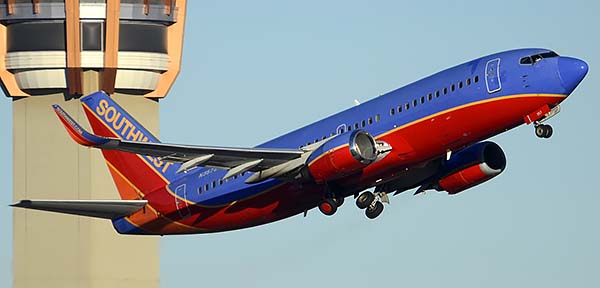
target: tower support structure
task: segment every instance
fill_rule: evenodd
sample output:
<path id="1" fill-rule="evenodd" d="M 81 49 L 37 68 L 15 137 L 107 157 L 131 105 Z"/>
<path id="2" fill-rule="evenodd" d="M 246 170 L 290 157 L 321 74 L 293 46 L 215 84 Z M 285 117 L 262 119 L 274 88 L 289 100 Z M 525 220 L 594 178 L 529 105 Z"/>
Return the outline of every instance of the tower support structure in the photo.
<path id="1" fill-rule="evenodd" d="M 80 123 L 88 123 L 77 98 L 99 90 L 105 90 L 147 128 L 158 136 L 158 116 L 159 100 L 166 96 L 178 74 L 181 62 L 186 0 L 111 0 L 19 1 L 9 0 L 0 2 L 0 81 L 5 95 L 13 99 L 13 200 L 28 199 L 118 199 L 119 196 L 100 151 L 79 146 L 70 140 L 53 112 L 51 104 L 60 104 Z M 13 223 L 13 287 L 159 287 L 159 238 L 151 237 L 121 236 L 114 231 L 110 221 L 18 209 L 14 209 Z"/>

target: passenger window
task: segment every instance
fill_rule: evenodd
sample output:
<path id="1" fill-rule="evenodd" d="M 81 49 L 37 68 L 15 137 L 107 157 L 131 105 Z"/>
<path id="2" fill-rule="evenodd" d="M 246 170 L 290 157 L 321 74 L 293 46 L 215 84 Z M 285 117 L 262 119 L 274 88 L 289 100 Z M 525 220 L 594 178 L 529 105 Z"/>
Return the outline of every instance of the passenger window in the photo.
<path id="1" fill-rule="evenodd" d="M 458 88 L 461 89 L 463 88 L 463 83 L 461 80 L 458 85 Z"/>
<path id="2" fill-rule="evenodd" d="M 223 179 L 219 179 L 219 183 L 218 181 L 219 185 L 223 185 Z"/>
<path id="3" fill-rule="evenodd" d="M 405 110 L 409 110 L 410 106 L 410 104 L 409 103 L 405 103 Z"/>
<path id="4" fill-rule="evenodd" d="M 446 95 L 448 93 L 448 89 L 446 88 L 443 89 L 443 94 Z"/>
<path id="5" fill-rule="evenodd" d="M 425 98 L 423 95 L 420 99 L 421 104 L 424 104 L 425 102 Z"/>
<path id="6" fill-rule="evenodd" d="M 215 188 L 216 186 L 216 182 L 214 181 L 212 181 L 212 188 Z"/>
<path id="7" fill-rule="evenodd" d="M 202 187 L 200 187 L 202 186 L 198 187 L 197 192 L 197 193 L 199 196 L 202 192 Z"/>
<path id="8" fill-rule="evenodd" d="M 335 134 L 335 132 L 331 132 L 330 135 L 332 138 Z"/>
<path id="9" fill-rule="evenodd" d="M 328 137 L 326 136 L 324 136 L 323 135 L 322 140 L 324 140 Z"/>
<path id="10" fill-rule="evenodd" d="M 474 78 L 474 83 L 478 83 L 479 79 L 478 75 L 477 77 L 476 75 Z"/>
<path id="11" fill-rule="evenodd" d="M 472 79 L 468 78 L 466 80 L 466 84 L 468 87 L 471 83 L 471 80 Z"/>
<path id="12" fill-rule="evenodd" d="M 209 189 L 209 184 L 205 184 L 204 187 L 204 191 L 208 191 Z"/>
<path id="13" fill-rule="evenodd" d="M 366 124 L 365 120 L 362 120 L 361 123 L 361 127 L 363 127 L 363 129 L 366 125 Z"/>
<path id="14" fill-rule="evenodd" d="M 372 117 L 369 117 L 368 120 L 368 124 L 371 125 L 373 124 L 373 120 Z"/>
<path id="15" fill-rule="evenodd" d="M 428 96 L 428 100 L 431 101 L 433 97 L 431 93 L 429 93 Z"/>
<path id="16" fill-rule="evenodd" d="M 390 115 L 393 116 L 395 113 L 395 108 L 392 108 L 390 111 Z"/>
<path id="17" fill-rule="evenodd" d="M 347 131 L 352 131 L 352 126 L 350 125 L 347 126 Z"/>
<path id="18" fill-rule="evenodd" d="M 402 112 L 403 108 L 402 110 L 402 105 L 398 106 L 397 109 L 398 113 Z"/>
<path id="19" fill-rule="evenodd" d="M 436 99 L 437 98 L 441 97 L 440 96 L 440 91 L 439 90 L 435 92 Z"/>
<path id="20" fill-rule="evenodd" d="M 380 120 L 380 114 L 376 114 L 375 118 L 375 122 L 379 122 Z"/>
<path id="21" fill-rule="evenodd" d="M 451 86 L 451 91 L 454 92 L 455 90 L 455 86 L 453 83 Z"/>
<path id="22" fill-rule="evenodd" d="M 359 124 L 357 123 L 355 123 L 354 126 L 355 129 L 358 129 L 359 128 Z"/>
<path id="23" fill-rule="evenodd" d="M 417 106 L 417 100 L 415 100 L 417 99 L 413 100 L 413 106 Z"/>

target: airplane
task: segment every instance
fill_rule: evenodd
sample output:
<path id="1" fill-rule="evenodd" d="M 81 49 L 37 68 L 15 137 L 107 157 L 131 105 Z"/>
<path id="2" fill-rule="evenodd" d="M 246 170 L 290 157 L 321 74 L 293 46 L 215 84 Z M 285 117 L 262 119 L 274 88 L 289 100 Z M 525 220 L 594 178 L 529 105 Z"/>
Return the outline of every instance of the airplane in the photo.
<path id="1" fill-rule="evenodd" d="M 160 235 L 220 232 L 257 226 L 307 212 L 316 207 L 325 215 L 333 216 L 347 197 L 354 196 L 357 208 L 364 209 L 367 217 L 373 219 L 381 214 L 390 196 L 415 188 L 415 194 L 435 190 L 453 195 L 485 182 L 501 174 L 506 166 L 505 154 L 499 145 L 485 140 L 523 124 L 531 124 L 538 138 L 549 138 L 553 133 L 552 127 L 544 123 L 560 112 L 560 104 L 574 91 L 588 72 L 588 66 L 583 60 L 559 55 L 548 49 L 529 48 L 507 51 L 485 56 L 448 69 L 323 119 L 252 148 L 181 145 L 162 143 L 104 92 L 100 91 L 79 99 L 94 134 L 87 131 L 77 123 L 58 105 L 52 106 L 70 136 L 79 144 L 100 149 L 122 200 L 23 200 L 11 206 L 108 219 L 119 234 Z"/>

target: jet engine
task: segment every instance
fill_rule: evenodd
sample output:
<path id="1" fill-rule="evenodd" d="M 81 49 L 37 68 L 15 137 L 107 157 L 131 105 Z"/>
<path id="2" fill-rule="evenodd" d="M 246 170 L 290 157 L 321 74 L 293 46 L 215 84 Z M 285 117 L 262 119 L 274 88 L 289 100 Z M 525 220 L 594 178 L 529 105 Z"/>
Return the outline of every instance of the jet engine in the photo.
<path id="1" fill-rule="evenodd" d="M 506 168 L 506 160 L 504 152 L 497 143 L 489 142 L 482 142 L 473 145 L 452 155 L 449 160 L 442 163 L 437 183 L 436 184 L 436 190 L 441 191 L 446 191 L 450 194 L 456 194 L 467 189 L 485 182 L 500 174 Z"/>
<path id="2" fill-rule="evenodd" d="M 378 145 L 373 137 L 367 132 L 363 130 L 355 130 L 351 133 L 347 133 L 339 135 L 329 140 L 312 152 L 307 161 L 308 165 L 308 170 L 315 182 L 320 183 L 340 178 L 359 171 L 368 165 L 376 161 L 378 157 Z"/>

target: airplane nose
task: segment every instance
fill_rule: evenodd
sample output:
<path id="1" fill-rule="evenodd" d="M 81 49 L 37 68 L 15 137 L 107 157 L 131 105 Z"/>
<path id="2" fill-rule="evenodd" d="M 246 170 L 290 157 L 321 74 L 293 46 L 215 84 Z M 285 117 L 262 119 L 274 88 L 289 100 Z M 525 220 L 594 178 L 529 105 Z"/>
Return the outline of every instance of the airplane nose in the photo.
<path id="1" fill-rule="evenodd" d="M 558 68 L 562 86 L 567 90 L 567 93 L 571 93 L 583 79 L 586 75 L 588 71 L 588 67 L 587 63 L 581 60 L 575 58 L 567 57 L 560 57 L 558 60 Z"/>

